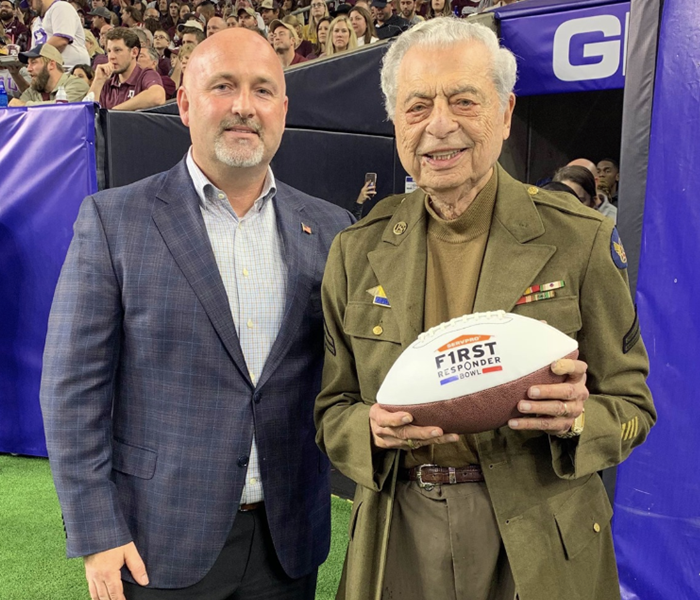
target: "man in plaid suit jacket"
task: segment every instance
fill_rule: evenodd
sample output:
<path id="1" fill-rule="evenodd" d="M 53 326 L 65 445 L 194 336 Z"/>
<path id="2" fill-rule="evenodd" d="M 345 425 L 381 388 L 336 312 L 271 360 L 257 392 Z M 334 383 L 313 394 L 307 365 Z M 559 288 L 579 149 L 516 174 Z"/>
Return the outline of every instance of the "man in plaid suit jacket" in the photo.
<path id="1" fill-rule="evenodd" d="M 320 385 L 324 340 L 320 288 L 327 252 L 336 233 L 353 222 L 348 212 L 277 182 L 268 166 L 282 139 L 287 104 L 283 73 L 274 52 L 263 38 L 244 29 L 231 29 L 212 37 L 194 51 L 178 101 L 183 122 L 190 128 L 192 147 L 186 158 L 170 170 L 123 188 L 104 191 L 84 200 L 53 302 L 45 351 L 41 397 L 50 459 L 66 528 L 68 557 L 83 556 L 92 599 L 124 597 L 138 599 L 313 598 L 317 567 L 328 555 L 330 531 L 329 464 L 315 445 L 312 409 Z M 236 46 L 236 55 L 221 51 Z"/>

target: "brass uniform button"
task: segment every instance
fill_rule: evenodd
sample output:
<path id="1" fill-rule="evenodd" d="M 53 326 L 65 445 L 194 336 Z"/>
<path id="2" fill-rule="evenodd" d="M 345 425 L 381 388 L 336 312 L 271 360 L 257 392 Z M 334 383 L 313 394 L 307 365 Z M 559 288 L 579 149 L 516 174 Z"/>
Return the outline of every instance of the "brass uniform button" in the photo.
<path id="1" fill-rule="evenodd" d="M 393 229 L 393 233 L 396 235 L 401 235 L 407 230 L 407 226 L 406 222 L 401 221 L 397 223 L 396 223 Z"/>
<path id="2" fill-rule="evenodd" d="M 535 186 L 530 186 L 527 191 L 529 195 L 536 195 L 538 192 L 538 188 Z"/>
<path id="3" fill-rule="evenodd" d="M 376 325 L 372 330 L 375 335 L 380 335 L 383 333 L 383 329 L 380 325 Z"/>
<path id="4" fill-rule="evenodd" d="M 595 532 L 596 533 L 600 533 L 601 529 L 600 525 L 598 523 L 594 523 L 593 528 Z"/>

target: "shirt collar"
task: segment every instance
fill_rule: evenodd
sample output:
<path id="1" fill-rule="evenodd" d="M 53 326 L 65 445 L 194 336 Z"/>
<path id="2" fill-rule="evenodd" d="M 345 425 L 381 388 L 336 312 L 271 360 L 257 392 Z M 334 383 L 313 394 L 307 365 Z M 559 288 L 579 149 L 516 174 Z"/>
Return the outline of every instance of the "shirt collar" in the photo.
<path id="1" fill-rule="evenodd" d="M 114 87 L 119 87 L 123 85 L 135 87 L 137 83 L 142 70 L 137 63 L 128 79 L 123 82 L 121 82 L 119 78 L 119 74 L 113 74 L 111 84 Z"/>
<path id="2" fill-rule="evenodd" d="M 192 156 L 192 147 L 189 148 L 186 158 L 186 165 L 199 199 L 200 206 L 205 209 L 213 202 L 217 200 L 221 197 L 226 198 L 225 193 L 214 185 L 201 170 L 195 162 Z M 268 166 L 262 190 L 260 196 L 256 199 L 250 212 L 255 213 L 260 212 L 267 201 L 276 195 L 277 190 L 275 177 L 270 166 Z M 230 204 L 227 200 L 226 204 L 230 209 Z"/>

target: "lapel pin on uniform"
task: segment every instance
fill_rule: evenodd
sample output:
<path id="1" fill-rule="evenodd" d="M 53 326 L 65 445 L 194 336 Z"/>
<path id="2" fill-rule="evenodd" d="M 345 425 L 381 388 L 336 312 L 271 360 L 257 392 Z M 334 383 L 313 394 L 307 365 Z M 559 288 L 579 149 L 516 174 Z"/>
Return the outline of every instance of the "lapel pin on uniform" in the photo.
<path id="1" fill-rule="evenodd" d="M 305 234 L 310 235 L 312 234 L 312 230 L 310 226 L 307 225 L 302 222 L 301 225 L 302 230 Z"/>

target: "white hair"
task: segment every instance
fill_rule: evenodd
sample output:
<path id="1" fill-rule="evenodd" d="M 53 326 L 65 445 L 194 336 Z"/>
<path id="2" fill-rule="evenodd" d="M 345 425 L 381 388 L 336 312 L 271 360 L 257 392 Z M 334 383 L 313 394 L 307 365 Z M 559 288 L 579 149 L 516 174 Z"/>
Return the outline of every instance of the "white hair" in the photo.
<path id="1" fill-rule="evenodd" d="M 397 89 L 397 78 L 400 65 L 407 51 L 414 46 L 433 48 L 442 48 L 465 42 L 475 41 L 484 45 L 491 55 L 492 61 L 492 78 L 503 110 L 516 83 L 517 69 L 516 59 L 511 51 L 499 45 L 498 39 L 494 32 L 482 25 L 451 17 L 440 17 L 420 23 L 398 37 L 388 50 L 383 60 L 381 72 L 381 86 L 385 101 L 385 106 L 388 117 L 393 120 L 395 112 Z"/>

